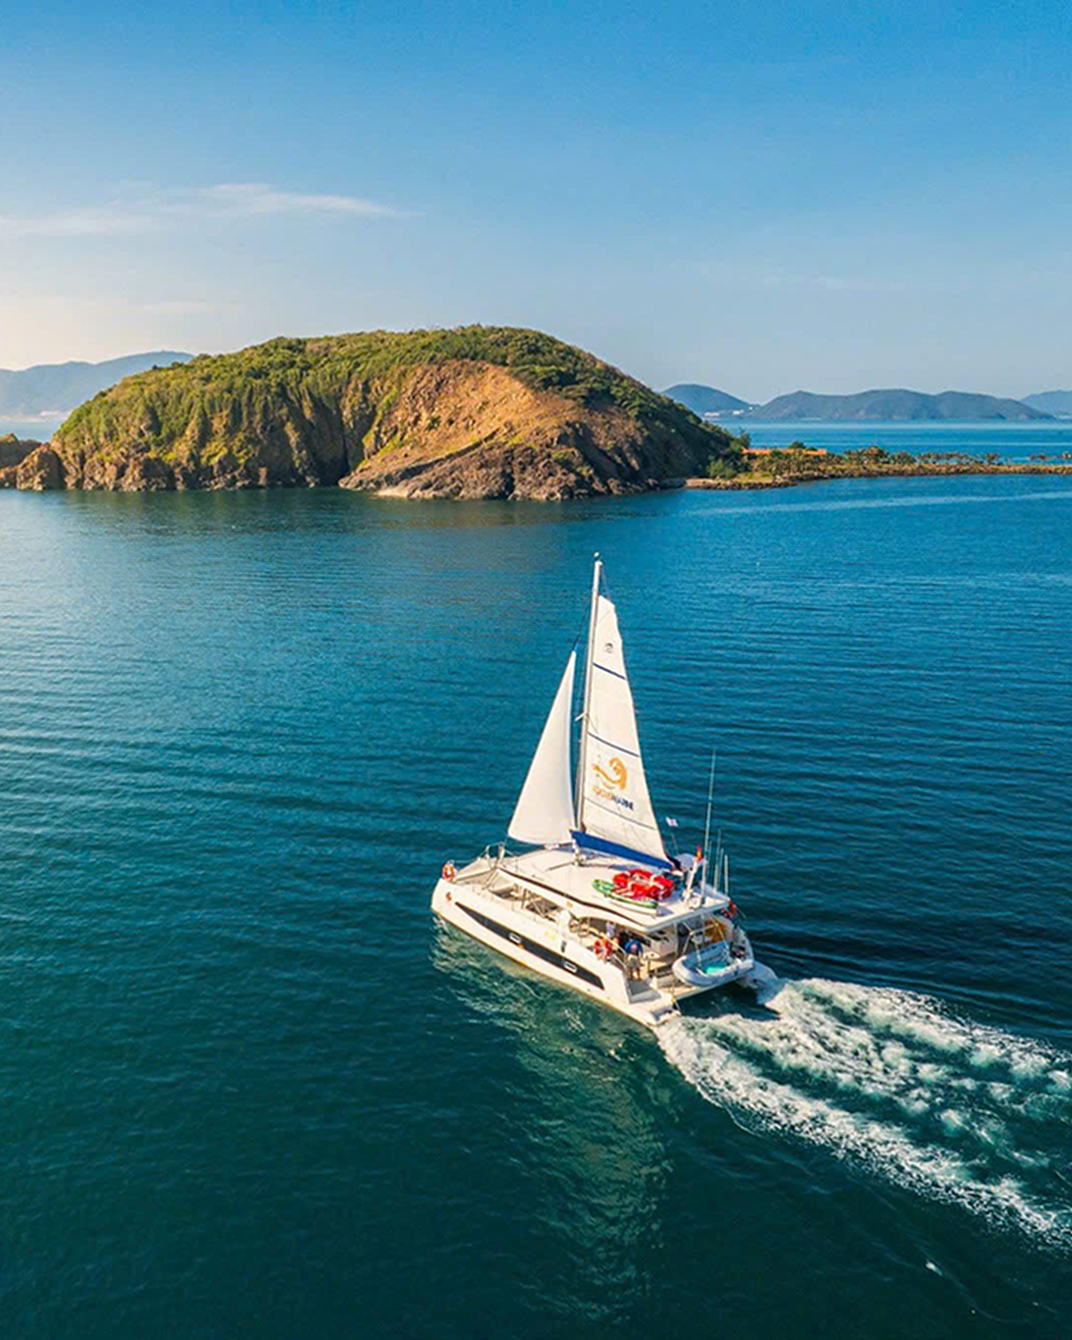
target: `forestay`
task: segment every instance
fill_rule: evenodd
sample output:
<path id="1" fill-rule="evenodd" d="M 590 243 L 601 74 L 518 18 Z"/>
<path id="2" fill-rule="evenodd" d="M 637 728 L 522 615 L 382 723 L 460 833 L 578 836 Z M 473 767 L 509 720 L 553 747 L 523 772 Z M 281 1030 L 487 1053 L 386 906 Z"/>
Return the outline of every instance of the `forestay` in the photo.
<path id="1" fill-rule="evenodd" d="M 576 652 L 571 653 L 508 829 L 509 836 L 517 841 L 535 844 L 569 844 L 574 823 L 574 811 L 571 780 L 570 747 Z"/>
<path id="2" fill-rule="evenodd" d="M 584 763 L 579 820 L 583 831 L 640 854 L 666 861 L 665 850 L 648 791 L 641 754 L 632 695 L 626 671 L 615 606 L 603 595 L 598 595 L 589 653 L 591 682 L 582 755 Z"/>

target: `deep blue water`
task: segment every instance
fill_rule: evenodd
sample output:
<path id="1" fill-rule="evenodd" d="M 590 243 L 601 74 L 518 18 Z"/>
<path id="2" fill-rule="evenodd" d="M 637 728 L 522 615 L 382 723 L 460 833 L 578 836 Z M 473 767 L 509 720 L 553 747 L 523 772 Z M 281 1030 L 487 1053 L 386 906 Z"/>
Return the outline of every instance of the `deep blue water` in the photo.
<path id="1" fill-rule="evenodd" d="M 1072 1294 L 1072 480 L 983 477 L 839 482 L 761 494 L 672 494 L 560 506 L 396 502 L 331 491 L 160 495 L 0 494 L 0 1334 L 19 1338 L 574 1337 L 662 1332 L 850 1337 L 1067 1336 Z M 433 925 L 427 903 L 439 867 L 500 837 L 585 604 L 593 549 L 603 553 L 622 622 L 655 799 L 691 845 L 702 823 L 709 749 L 718 742 L 717 810 L 756 947 L 786 983 L 766 1012 L 732 996 L 657 1038 Z"/>

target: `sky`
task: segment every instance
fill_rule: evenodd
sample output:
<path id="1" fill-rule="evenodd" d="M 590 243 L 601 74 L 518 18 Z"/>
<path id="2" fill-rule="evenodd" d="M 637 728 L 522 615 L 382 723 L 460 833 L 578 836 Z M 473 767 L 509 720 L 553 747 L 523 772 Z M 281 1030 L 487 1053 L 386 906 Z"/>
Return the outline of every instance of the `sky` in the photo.
<path id="1" fill-rule="evenodd" d="M 798 388 L 833 393 L 887 385 L 1019 395 L 1072 384 L 1072 19 L 1068 3 L 672 3 L 421 3 L 229 3 L 154 5 L 0 0 L 0 366 L 105 358 L 146 349 L 229 350 L 275 336 L 484 322 L 538 327 L 591 350 L 654 386 L 698 380 L 756 402 Z"/>

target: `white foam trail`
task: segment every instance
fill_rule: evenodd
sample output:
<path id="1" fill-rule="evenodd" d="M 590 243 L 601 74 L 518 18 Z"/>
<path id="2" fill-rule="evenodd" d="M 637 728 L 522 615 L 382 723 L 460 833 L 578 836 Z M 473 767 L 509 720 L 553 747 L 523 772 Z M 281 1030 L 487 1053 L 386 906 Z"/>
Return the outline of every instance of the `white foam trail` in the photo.
<path id="1" fill-rule="evenodd" d="M 1025 1133 L 1042 1137 L 1058 1122 L 1063 1145 L 1072 1119 L 1072 1085 L 1066 1082 L 1072 1058 L 1025 1038 L 949 1016 L 935 999 L 906 992 L 812 979 L 785 983 L 768 995 L 769 1014 L 726 1012 L 711 1017 L 673 1020 L 658 1031 L 665 1054 L 703 1095 L 746 1125 L 784 1133 L 818 1146 L 918 1192 L 963 1206 L 992 1220 L 1010 1224 L 1062 1251 L 1072 1251 L 1072 1205 L 1052 1202 L 1055 1183 L 1043 1137 L 1025 1142 Z"/>

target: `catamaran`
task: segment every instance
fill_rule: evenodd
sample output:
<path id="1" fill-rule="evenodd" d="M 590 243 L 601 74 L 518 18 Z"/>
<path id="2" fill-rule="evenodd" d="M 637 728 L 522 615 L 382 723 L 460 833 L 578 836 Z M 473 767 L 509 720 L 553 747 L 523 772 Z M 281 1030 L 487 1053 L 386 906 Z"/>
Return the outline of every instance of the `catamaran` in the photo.
<path id="1" fill-rule="evenodd" d="M 654 1029 L 678 1012 L 682 1000 L 737 982 L 757 989 L 774 975 L 756 960 L 740 913 L 729 893 L 729 857 L 719 849 L 713 861 L 702 847 L 694 854 L 668 855 L 649 795 L 615 605 L 603 591 L 603 566 L 597 554 L 593 579 L 575 783 L 571 767 L 577 649 L 571 651 L 508 829 L 508 837 L 526 850 L 491 847 L 460 869 L 448 860 L 434 889 L 431 907 L 443 920 L 550 979 L 577 990 Z"/>

